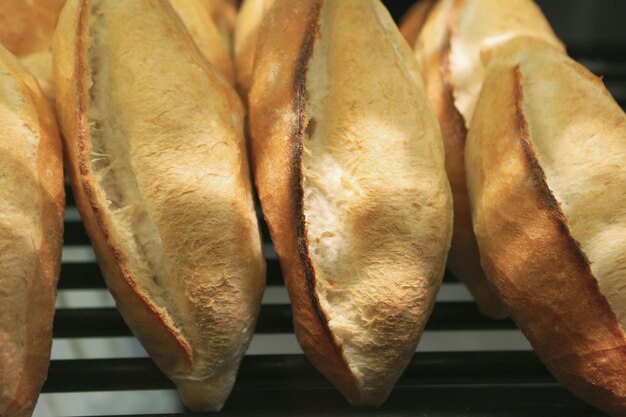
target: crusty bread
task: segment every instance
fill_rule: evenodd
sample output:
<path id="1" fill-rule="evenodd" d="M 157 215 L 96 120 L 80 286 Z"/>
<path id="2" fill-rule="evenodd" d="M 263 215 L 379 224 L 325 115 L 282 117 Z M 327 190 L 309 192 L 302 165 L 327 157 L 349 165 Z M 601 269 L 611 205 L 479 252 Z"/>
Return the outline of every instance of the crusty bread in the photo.
<path id="1" fill-rule="evenodd" d="M 446 153 L 446 169 L 450 181 L 454 202 L 454 229 L 451 248 L 448 260 L 448 268 L 468 285 L 482 312 L 488 316 L 499 317 L 506 315 L 506 311 L 501 301 L 486 278 L 480 264 L 477 244 L 472 228 L 466 184 L 464 161 L 465 138 L 476 98 L 481 88 L 484 69 L 480 57 L 482 51 L 512 37 L 525 35 L 538 37 L 559 46 L 559 42 L 538 7 L 530 0 L 441 0 L 433 7 L 415 46 L 417 57 L 421 64 L 428 94 L 441 125 Z"/>
<path id="2" fill-rule="evenodd" d="M 239 363 L 252 336 L 264 286 L 265 268 L 251 191 L 243 130 L 243 110 L 235 91 L 207 64 L 168 2 L 163 0 L 68 0 L 60 19 L 53 46 L 58 110 L 65 140 L 66 155 L 74 194 L 105 278 L 122 315 L 158 365 L 176 383 L 186 404 L 193 410 L 220 410 L 232 387 Z"/>
<path id="3" fill-rule="evenodd" d="M 216 25 L 219 31 L 230 47 L 232 51 L 232 41 L 236 18 L 237 12 L 237 6 L 240 0 L 200 0 L 203 7 L 209 14 Z"/>
<path id="4" fill-rule="evenodd" d="M 0 165 L 0 297 L 0 416 L 5 417 L 30 417 L 47 374 L 52 340 L 52 327 L 62 247 L 64 196 L 61 144 L 54 117 L 48 103 L 35 80 L 6 49 L 0 46 Z"/>
<path id="5" fill-rule="evenodd" d="M 275 0 L 244 0 L 237 16 L 234 38 L 234 52 L 237 71 L 237 78 L 238 88 L 242 96 L 246 97 L 252 83 L 252 77 L 257 40 L 259 27 L 265 15 Z"/>
<path id="6" fill-rule="evenodd" d="M 374 406 L 383 403 L 413 354 L 434 302 L 442 277 L 451 234 L 451 197 L 444 169 L 443 150 L 439 128 L 427 100 L 417 66 L 411 50 L 379 0 L 276 0 L 261 26 L 253 82 L 249 97 L 254 171 L 261 202 L 280 261 L 293 306 L 295 330 L 301 346 L 313 364 L 335 384 L 352 404 Z"/>
<path id="7" fill-rule="evenodd" d="M 626 295 L 623 290 L 626 277 L 626 116 L 604 87 L 601 81 L 556 48 L 534 39 L 520 38 L 503 45 L 492 52 L 486 79 L 469 132 L 466 153 L 469 193 L 482 262 L 488 277 L 497 287 L 512 316 L 531 342 L 538 355 L 561 383 L 592 404 L 617 416 L 626 416 L 626 334 Z"/>
<path id="8" fill-rule="evenodd" d="M 230 44 L 228 40 L 222 36 L 216 24 L 203 5 L 203 0 L 170 0 L 170 2 L 190 33 L 196 44 L 202 53 L 207 59 L 230 84 L 234 85 L 235 81 L 234 66 L 230 48 Z"/>
<path id="9" fill-rule="evenodd" d="M 406 12 L 403 16 L 399 24 L 399 28 L 401 33 L 410 45 L 413 47 L 432 8 L 438 0 L 420 0 L 413 4 Z"/>
<path id="10" fill-rule="evenodd" d="M 50 47 L 58 16 L 66 0 L 0 0 L 0 41 L 8 50 L 19 58 L 24 66 L 36 77 L 42 90 L 52 104 L 54 101 L 54 89 L 52 63 Z"/>

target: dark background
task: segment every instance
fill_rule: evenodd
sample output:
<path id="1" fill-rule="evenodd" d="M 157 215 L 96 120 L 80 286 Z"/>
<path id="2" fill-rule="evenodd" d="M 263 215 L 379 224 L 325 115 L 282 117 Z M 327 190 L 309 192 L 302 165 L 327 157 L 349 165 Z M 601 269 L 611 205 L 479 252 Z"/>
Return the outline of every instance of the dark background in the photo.
<path id="1" fill-rule="evenodd" d="M 613 43 L 626 44 L 626 0 L 536 0 L 558 35 L 565 43 Z M 414 0 L 388 0 L 383 1 L 395 19 L 398 20 L 410 5 L 414 3 Z"/>

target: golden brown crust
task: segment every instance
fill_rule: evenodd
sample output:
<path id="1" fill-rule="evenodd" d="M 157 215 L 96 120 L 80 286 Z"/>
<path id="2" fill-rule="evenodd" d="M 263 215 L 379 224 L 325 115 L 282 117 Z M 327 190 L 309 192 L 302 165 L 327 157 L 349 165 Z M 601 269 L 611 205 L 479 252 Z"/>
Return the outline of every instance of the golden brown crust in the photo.
<path id="1" fill-rule="evenodd" d="M 255 117 L 251 118 L 253 168 L 260 199 L 281 264 L 294 312 L 294 325 L 301 344 L 306 347 L 309 359 L 349 397 L 356 398 L 357 394 L 354 379 L 328 330 L 327 319 L 320 308 L 314 288 L 314 278 L 306 242 L 302 204 L 303 198 L 301 171 L 302 142 L 306 120 L 303 111 L 305 96 L 306 69 L 313 50 L 313 44 L 318 33 L 320 12 L 322 0 L 305 0 L 294 9 L 288 2 L 277 2 L 276 9 L 262 25 L 263 37 L 259 39 L 257 68 L 264 69 L 280 56 L 280 66 L 285 68 L 284 75 L 275 81 L 279 84 L 273 87 L 277 102 L 261 104 L 261 100 L 266 100 L 263 84 L 254 85 L 250 93 L 250 105 Z M 282 26 L 280 16 L 291 13 L 293 20 L 307 23 L 300 25 L 290 25 L 279 32 L 275 30 L 277 24 Z M 290 118 L 288 123 L 278 121 L 279 114 L 273 115 L 271 109 L 281 109 L 289 112 Z M 274 129 L 280 129 L 281 134 L 276 134 L 265 140 L 264 135 Z M 284 40 L 279 51 L 274 49 L 278 35 Z M 284 146 L 278 146 L 275 142 L 281 137 L 287 139 Z"/>
<path id="2" fill-rule="evenodd" d="M 506 311 L 500 299 L 486 278 L 479 261 L 478 247 L 472 228 L 465 174 L 464 157 L 466 126 L 470 125 L 474 105 L 481 87 L 484 70 L 480 57 L 491 48 L 508 39 L 521 36 L 533 36 L 562 48 L 560 44 L 540 10 L 531 0 L 513 0 L 505 2 L 494 0 L 441 0 L 435 5 L 426 22 L 415 47 L 418 58 L 421 62 L 429 96 L 441 125 L 446 149 L 446 167 L 454 198 L 454 228 L 453 241 L 448 260 L 448 268 L 468 286 L 483 313 L 492 317 L 502 317 L 506 315 Z"/>
<path id="3" fill-rule="evenodd" d="M 441 0 L 445 2 L 454 3 L 450 43 L 451 76 L 455 106 L 463 116 L 466 126 L 470 125 L 474 108 L 479 94 L 484 76 L 484 66 L 481 61 L 482 55 L 498 45 L 510 39 L 524 36 L 539 39 L 564 51 L 564 47 L 557 37 L 537 4 L 532 0 L 511 0 L 504 2 L 497 0 Z"/>
<path id="4" fill-rule="evenodd" d="M 465 282 L 475 299 L 482 313 L 498 319 L 507 315 L 505 308 L 498 296 L 485 276 L 480 263 L 478 248 L 472 226 L 466 182 L 464 156 L 465 140 L 467 133 L 463 117 L 454 105 L 453 88 L 450 77 L 450 38 L 456 15 L 458 3 L 441 1 L 433 10 L 425 30 L 416 46 L 416 52 L 421 61 L 423 74 L 427 87 L 428 96 L 441 126 L 446 156 L 445 164 L 453 196 L 454 212 L 454 223 L 451 248 L 449 253 L 447 266 L 454 275 Z"/>
<path id="5" fill-rule="evenodd" d="M 450 236 L 451 205 L 448 186 L 443 170 L 443 150 L 436 121 L 426 101 L 421 79 L 410 49 L 379 1 L 309 0 L 295 3 L 287 0 L 277 0 L 262 24 L 249 103 L 255 176 L 260 199 L 283 270 L 293 307 L 296 336 L 308 357 L 354 405 L 376 406 L 384 402 L 413 353 L 440 284 Z"/>
<path id="6" fill-rule="evenodd" d="M 259 28 L 265 15 L 275 0 L 244 0 L 237 16 L 234 38 L 234 52 L 237 71 L 237 79 L 238 89 L 245 101 L 252 82 L 252 76 Z"/>
<path id="7" fill-rule="evenodd" d="M 50 47 L 58 16 L 66 0 L 36 0 L 32 1 L 16 0 L 5 0 L 0 3 L 0 41 L 8 50 L 19 58 L 26 67 L 37 79 L 44 93 L 53 104 L 54 98 L 52 64 Z"/>
<path id="8" fill-rule="evenodd" d="M 253 210 L 243 134 L 241 105 L 234 91 L 208 66 L 168 4 L 161 2 L 132 2 L 122 6 L 108 1 L 70 0 L 62 15 L 54 45 L 59 114 L 65 137 L 69 171 L 76 200 L 108 285 L 126 321 L 159 366 L 176 383 L 187 406 L 195 410 L 220 409 L 233 385 L 238 364 L 249 342 L 259 310 L 265 272 L 256 217 Z M 133 172 L 107 183 L 97 154 L 103 134 L 111 147 L 103 151 L 118 164 L 132 164 Z M 108 54 L 124 54 L 126 68 L 108 66 L 107 56 L 98 55 L 102 42 L 108 42 Z M 125 129 L 124 144 L 112 129 L 101 134 L 101 126 L 114 119 Z M 124 205 L 133 212 L 143 210 L 143 215 L 126 227 L 122 216 Z M 194 79 L 197 83 L 170 90 L 172 79 Z M 115 93 L 134 86 L 139 76 L 143 81 L 133 96 Z M 151 53 L 159 60 L 151 66 L 141 65 Z M 107 15 L 106 29 L 97 26 L 99 16 Z M 124 43 L 132 36 L 143 38 L 143 42 Z M 143 133 L 157 125 L 157 133 L 147 136 Z M 108 81 L 116 76 L 111 88 L 102 88 Z M 125 154 L 124 146 L 132 146 Z M 142 49 L 144 42 L 152 44 Z"/>
<path id="9" fill-rule="evenodd" d="M 191 367 L 191 349 L 181 336 L 171 328 L 163 325 L 163 320 L 152 301 L 137 292 L 136 284 L 127 271 L 122 268 L 123 255 L 113 243 L 99 203 L 96 199 L 95 186 L 90 166 L 89 122 L 87 116 L 90 71 L 86 53 L 87 36 L 85 27 L 89 18 L 89 7 L 86 1 L 73 1 L 65 9 L 59 21 L 59 30 L 54 42 L 54 49 L 65 59 L 58 59 L 55 68 L 56 84 L 58 88 L 57 101 L 60 122 L 63 129 L 67 168 L 71 181 L 72 190 L 84 224 L 98 257 L 98 262 L 112 292 L 120 299 L 130 301 L 117 306 L 125 317 L 134 317 L 131 322 L 143 323 L 134 330 L 143 343 L 162 346 L 163 354 L 155 354 L 158 366 L 170 372 L 188 372 Z M 176 353 L 180 354 L 176 359 L 168 358 L 168 363 L 161 363 L 158 357 L 169 357 Z"/>
<path id="10" fill-rule="evenodd" d="M 234 67 L 229 40 L 224 38 L 219 31 L 216 23 L 204 7 L 202 0 L 170 0 L 170 2 L 190 33 L 196 44 L 202 53 L 207 59 L 213 65 L 229 84 L 234 85 L 235 81 Z"/>
<path id="11" fill-rule="evenodd" d="M 626 336 L 605 296 L 601 293 L 597 279 L 592 273 L 589 259 L 571 233 L 570 224 L 548 184 L 544 170 L 540 162 L 525 110 L 524 82 L 541 83 L 540 79 L 525 81 L 520 65 L 513 62 L 489 70 L 468 139 L 467 150 L 468 182 L 476 233 L 480 245 L 482 262 L 488 276 L 498 289 L 512 316 L 531 342 L 538 355 L 561 383 L 590 403 L 617 416 L 626 415 L 626 381 L 621 370 L 626 362 Z M 566 105 L 556 98 L 544 105 Z M 496 124 L 491 116 L 495 108 L 499 116 Z M 550 75 L 551 68 L 542 66 Z M 535 43 L 533 47 L 548 48 Z M 556 49 L 551 54 L 560 54 Z"/>
<path id="12" fill-rule="evenodd" d="M 47 373 L 52 339 L 52 327 L 62 247 L 64 195 L 61 145 L 54 117 L 44 96 L 36 82 L 19 64 L 16 59 L 0 45 L 0 81 L 6 89 L 0 88 L 0 99 L 3 103 L 0 118 L 4 128 L 0 146 L 0 177 L 2 209 L 4 219 L 0 218 L 0 264 L 3 271 L 0 311 L 0 415 L 8 417 L 27 417 L 31 415 Z"/>
<path id="13" fill-rule="evenodd" d="M 307 297 L 310 302 L 310 314 L 315 316 L 316 320 L 303 322 L 299 319 L 297 333 L 308 335 L 301 338 L 306 346 L 310 346 L 324 340 L 322 344 L 326 348 L 314 351 L 322 356 L 312 359 L 321 372 L 329 377 L 347 397 L 355 399 L 359 397 L 356 380 L 349 368 L 344 356 L 342 346 L 338 344 L 329 327 L 329 319 L 321 307 L 319 298 L 316 288 L 316 277 L 310 253 L 304 207 L 304 178 L 302 173 L 305 130 L 308 123 L 306 111 L 306 86 L 308 67 L 309 62 L 312 57 L 314 45 L 320 34 L 319 22 L 323 0 L 311 1 L 310 19 L 304 33 L 304 37 L 295 68 L 295 82 L 294 87 L 295 95 L 294 110 L 296 114 L 296 123 L 291 141 L 293 145 L 291 170 L 292 188 L 295 219 L 295 229 L 297 244 L 297 251 L 303 271 Z M 312 336 L 312 340 L 306 340 Z M 301 329 L 306 326 L 306 330 Z"/>
<path id="14" fill-rule="evenodd" d="M 229 50 L 232 50 L 232 39 L 237 13 L 237 8 L 238 0 L 200 0 L 204 8 L 212 18 L 221 34 L 226 41 L 229 47 Z"/>
<path id="15" fill-rule="evenodd" d="M 400 32 L 411 46 L 414 46 L 426 20 L 429 14 L 436 2 L 436 0 L 420 0 L 411 6 L 403 16 L 400 22 L 399 27 Z"/>

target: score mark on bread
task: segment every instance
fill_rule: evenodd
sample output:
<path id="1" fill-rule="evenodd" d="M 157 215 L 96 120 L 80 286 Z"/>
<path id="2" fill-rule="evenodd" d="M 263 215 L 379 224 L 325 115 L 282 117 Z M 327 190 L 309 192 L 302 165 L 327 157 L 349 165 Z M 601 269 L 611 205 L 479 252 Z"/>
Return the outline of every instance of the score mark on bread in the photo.
<path id="1" fill-rule="evenodd" d="M 276 0 L 260 27 L 253 86 L 249 94 L 253 157 L 260 198 L 281 263 L 293 306 L 296 334 L 307 356 L 353 404 L 373 406 L 384 402 L 414 351 L 440 284 L 450 237 L 451 207 L 449 189 L 443 166 L 443 150 L 437 122 L 428 104 L 414 57 L 379 0 L 310 0 L 302 1 Z"/>
<path id="2" fill-rule="evenodd" d="M 161 369 L 176 383 L 187 406 L 195 410 L 220 410 L 232 388 L 239 364 L 252 336 L 264 287 L 265 269 L 256 215 L 254 211 L 243 130 L 243 109 L 235 91 L 208 65 L 168 1 L 69 0 L 62 14 L 54 43 L 58 110 L 64 133 L 69 170 L 76 199 L 107 283 L 125 320 Z"/>
<path id="3" fill-rule="evenodd" d="M 498 288 L 512 316 L 546 366 L 564 386 L 593 405 L 620 417 L 626 413 L 626 382 L 622 371 L 626 358 L 626 335 L 624 331 L 625 280 L 626 182 L 626 116 L 598 79 L 555 47 L 537 39 L 519 38 L 500 45 L 490 54 L 484 85 L 468 137 L 466 158 L 468 170 L 468 184 L 476 233 L 481 251 L 481 259 L 488 277 Z"/>

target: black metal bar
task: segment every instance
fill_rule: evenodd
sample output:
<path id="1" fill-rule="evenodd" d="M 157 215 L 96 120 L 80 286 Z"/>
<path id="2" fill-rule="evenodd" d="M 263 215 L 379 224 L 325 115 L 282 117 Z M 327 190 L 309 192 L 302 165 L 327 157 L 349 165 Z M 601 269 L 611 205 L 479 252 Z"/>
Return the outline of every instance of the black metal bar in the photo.
<path id="1" fill-rule="evenodd" d="M 55 338 L 100 337 L 115 337 L 128 336 L 132 334 L 124 322 L 118 311 L 113 308 L 83 308 L 79 309 L 58 309 L 55 316 L 53 330 Z M 471 302 L 442 302 L 436 304 L 428 323 L 426 329 L 431 331 L 448 330 L 489 330 L 514 329 L 515 325 L 511 319 L 499 320 L 490 319 L 481 315 L 476 305 Z M 278 304 L 276 305 L 263 305 L 260 314 L 255 333 L 293 333 L 291 307 L 287 304 Z"/>
<path id="2" fill-rule="evenodd" d="M 292 416 L 388 416 L 489 417 L 493 416 L 600 417 L 605 415 L 585 405 L 557 384 L 532 352 L 434 352 L 415 354 L 384 406 L 376 410 L 357 409 L 349 405 L 327 380 L 316 371 L 302 355 L 268 355 L 244 357 L 234 389 L 221 415 Z M 148 358 L 72 360 L 52 361 L 43 392 L 71 392 L 172 389 L 173 385 Z"/>
<path id="3" fill-rule="evenodd" d="M 418 387 L 430 385 L 549 384 L 556 383 L 532 351 L 511 351 L 506 352 L 427 352 L 415 354 L 398 383 L 398 387 Z M 165 389 L 172 388 L 173 384 L 163 375 L 149 358 L 57 360 L 51 362 L 48 379 L 44 387 L 44 392 L 67 392 Z M 238 376 L 237 390 L 271 391 L 324 389 L 331 387 L 330 383 L 313 368 L 303 355 L 251 355 L 244 357 Z"/>
<path id="4" fill-rule="evenodd" d="M 74 197 L 69 182 L 67 182 L 64 187 L 65 191 L 66 201 L 66 206 L 74 206 L 76 205 Z"/>
<path id="5" fill-rule="evenodd" d="M 61 266 L 60 279 L 58 289 L 100 289 L 105 287 L 105 285 L 100 269 L 96 263 L 63 263 Z"/>
<path id="6" fill-rule="evenodd" d="M 105 283 L 101 273 L 100 269 L 96 263 L 63 263 L 61 267 L 61 271 L 58 289 L 70 290 L 74 289 L 100 289 L 105 288 Z M 279 286 L 284 285 L 280 266 L 278 260 L 274 259 L 270 259 L 266 261 L 267 263 L 267 286 Z"/>
<path id="7" fill-rule="evenodd" d="M 408 416 L 413 417 L 558 417 L 607 417 L 607 415 L 596 410 L 581 405 L 577 406 L 546 405 L 536 406 L 480 407 L 450 406 L 434 408 L 412 405 L 401 407 L 386 405 L 379 409 L 361 409 L 353 407 L 329 407 L 322 405 L 316 410 L 304 410 L 300 411 L 271 409 L 267 410 L 257 410 L 256 412 L 223 410 L 219 413 L 219 417 L 248 417 L 253 415 L 257 417 L 392 417 Z M 163 414 L 124 416 L 114 416 L 117 417 L 190 417 L 207 416 L 207 414 L 191 413 L 178 413 L 176 414 Z M 500 394 L 501 390 L 489 390 L 489 394 L 496 395 Z M 555 391 L 561 393 L 562 389 L 557 388 L 547 390 L 551 393 Z M 540 392 L 546 392 L 543 388 Z"/>
<path id="8" fill-rule="evenodd" d="M 64 245 L 90 245 L 90 240 L 84 228 L 82 221 L 78 220 L 74 220 L 70 221 L 66 221 L 64 225 Z M 270 243 L 269 230 L 265 221 L 261 220 L 259 225 L 263 242 Z"/>
<path id="9" fill-rule="evenodd" d="M 77 221 L 66 221 L 64 224 L 64 245 L 89 245 L 90 241 L 87 235 L 82 222 L 79 220 Z"/>
<path id="10" fill-rule="evenodd" d="M 557 384 L 551 384 L 527 386 L 514 384 L 497 386 L 455 385 L 438 386 L 428 385 L 404 385 L 401 380 L 394 389 L 386 403 L 379 409 L 358 409 L 349 405 L 336 389 L 330 388 L 310 388 L 303 390 L 270 390 L 248 391 L 235 388 L 222 412 L 226 415 L 242 415 L 246 413 L 257 416 L 261 409 L 269 415 L 306 416 L 334 415 L 390 417 L 411 416 L 434 417 L 484 417 L 483 411 L 495 408 L 509 412 L 518 417 L 544 417 L 605 416 L 607 415 L 594 411 Z M 540 410 L 548 406 L 550 411 L 558 411 L 560 407 L 569 411 L 578 410 L 578 414 L 566 414 L 563 409 L 559 414 L 548 414 L 545 409 L 542 414 L 533 414 L 532 410 Z M 502 416 L 502 414 L 487 414 L 487 416 Z"/>

